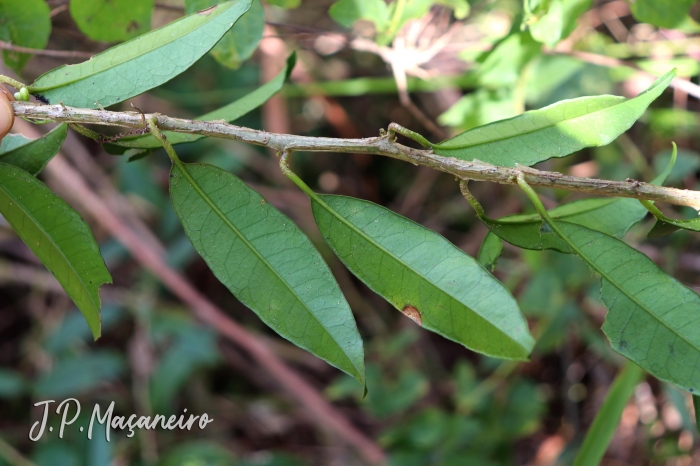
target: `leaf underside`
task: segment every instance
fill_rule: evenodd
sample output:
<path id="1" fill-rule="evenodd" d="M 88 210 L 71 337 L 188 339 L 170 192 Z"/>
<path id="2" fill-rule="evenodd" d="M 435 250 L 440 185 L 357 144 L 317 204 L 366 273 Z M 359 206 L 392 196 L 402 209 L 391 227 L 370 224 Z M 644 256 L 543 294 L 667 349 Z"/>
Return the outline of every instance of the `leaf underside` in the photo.
<path id="1" fill-rule="evenodd" d="M 609 310 L 603 328 L 613 348 L 661 380 L 673 383 L 686 390 L 696 393 L 700 388 L 700 326 L 694 324 L 700 320 L 700 296 L 662 271 L 648 257 L 619 240 L 582 226 L 558 221 L 557 226 L 562 230 L 565 240 L 577 250 L 577 254 L 602 277 L 601 298 Z"/>
<path id="2" fill-rule="evenodd" d="M 250 6 L 250 0 L 238 0 L 181 18 L 160 29 L 148 33 L 109 49 L 80 64 L 61 66 L 42 75 L 28 88 L 31 93 L 41 95 L 51 103 L 58 103 L 83 108 L 94 108 L 105 107 L 125 100 L 165 83 L 188 68 L 212 48 Z"/>
<path id="3" fill-rule="evenodd" d="M 0 162 L 18 167 L 28 172 L 33 175 L 37 175 L 56 154 L 67 136 L 67 124 L 60 124 L 50 132 L 43 136 L 37 139 L 31 140 L 19 134 L 8 134 L 0 143 Z"/>
<path id="4" fill-rule="evenodd" d="M 86 318 L 94 338 L 99 338 L 101 325 L 99 288 L 103 284 L 112 283 L 112 279 L 105 265 L 94 237 L 88 226 L 79 214 L 32 175 L 14 166 L 0 163 L 0 212 L 21 238 L 55 277 Z"/>
<path id="5" fill-rule="evenodd" d="M 628 129 L 644 112 L 651 102 L 657 98 L 670 83 L 676 74 L 674 69 L 660 78 L 648 89 L 633 99 L 606 95 L 565 100 L 541 109 L 527 112 L 513 118 L 496 122 L 473 129 L 433 146 L 435 154 L 471 161 L 475 159 L 495 165 L 513 167 L 517 164 L 530 166 L 553 157 L 563 157 L 584 148 L 606 145 Z"/>
<path id="6" fill-rule="evenodd" d="M 292 221 L 264 200 L 261 196 L 232 174 L 213 166 L 198 164 L 183 164 L 184 172 L 177 164 L 172 168 L 170 190 L 174 207 L 191 242 L 216 276 L 240 301 L 251 309 L 272 329 L 296 345 L 307 350 L 349 374 L 364 384 L 364 367 L 362 342 L 349 306 L 328 267 L 310 241 Z"/>
<path id="7" fill-rule="evenodd" d="M 440 235 L 424 227 L 373 203 L 343 196 L 319 195 L 320 202 L 312 199 L 313 214 L 326 241 L 348 268 L 373 290 L 421 326 L 483 354 L 509 359 L 526 360 L 534 344 L 526 323 L 511 293 L 475 260 L 464 253 Z"/>

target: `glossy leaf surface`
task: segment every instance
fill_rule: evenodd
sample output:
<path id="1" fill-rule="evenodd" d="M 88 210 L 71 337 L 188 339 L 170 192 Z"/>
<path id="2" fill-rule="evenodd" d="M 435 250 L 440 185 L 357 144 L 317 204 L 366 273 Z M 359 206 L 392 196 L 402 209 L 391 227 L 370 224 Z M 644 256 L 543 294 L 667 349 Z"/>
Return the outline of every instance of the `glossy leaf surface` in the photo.
<path id="1" fill-rule="evenodd" d="M 565 100 L 541 109 L 527 112 L 513 118 L 478 127 L 436 145 L 432 148 L 436 154 L 470 161 L 476 159 L 496 165 L 513 167 L 517 164 L 529 166 L 553 157 L 563 157 L 584 148 L 608 144 L 629 128 L 644 112 L 650 103 L 658 97 L 669 84 L 675 75 L 675 71 L 671 71 L 659 79 L 648 89 L 633 99 L 606 95 Z"/>
<path id="2" fill-rule="evenodd" d="M 198 164 L 178 164 L 173 167 L 170 188 L 173 204 L 188 237 L 219 280 L 243 303 L 255 312 L 265 323 L 282 336 L 351 375 L 364 384 L 363 346 L 351 310 L 328 267 L 310 241 L 293 222 L 232 174 L 213 166 Z"/>
<path id="3" fill-rule="evenodd" d="M 312 199 L 312 209 L 318 226 L 329 245 L 350 270 L 373 290 L 421 326 L 459 343 L 472 350 L 500 358 L 526 360 L 534 344 L 527 325 L 513 297 L 505 286 L 497 280 L 475 260 L 453 245 L 442 236 L 383 207 L 366 201 L 342 196 L 318 195 L 318 200 Z"/>
<path id="4" fill-rule="evenodd" d="M 184 17 L 165 26 L 107 50 L 80 64 L 62 66 L 40 76 L 30 87 L 30 92 L 40 94 L 51 103 L 62 102 L 66 105 L 84 108 L 97 108 L 123 101 L 162 84 L 183 72 L 212 48 L 250 6 L 250 0 L 236 0 Z"/>
<path id="5" fill-rule="evenodd" d="M 0 163 L 0 212 L 21 238 L 55 277 L 86 318 L 94 338 L 100 337 L 101 326 L 99 289 L 101 285 L 112 281 L 91 231 L 79 214 L 32 175 L 14 166 Z"/>

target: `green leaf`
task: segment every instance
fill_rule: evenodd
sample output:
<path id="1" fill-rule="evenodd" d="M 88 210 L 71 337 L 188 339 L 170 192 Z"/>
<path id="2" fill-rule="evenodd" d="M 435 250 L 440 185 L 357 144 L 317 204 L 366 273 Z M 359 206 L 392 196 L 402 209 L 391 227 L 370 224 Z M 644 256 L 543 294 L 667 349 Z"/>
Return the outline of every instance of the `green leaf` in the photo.
<path id="1" fill-rule="evenodd" d="M 539 42 L 545 43 L 551 47 L 555 46 L 559 41 L 566 38 L 575 29 L 578 18 L 586 11 L 590 8 L 591 0 L 551 0 L 549 3 L 545 2 L 540 3 L 541 9 L 537 9 L 534 13 L 535 17 L 531 20 L 527 20 L 523 21 L 528 24 L 530 32 L 533 38 Z"/>
<path id="2" fill-rule="evenodd" d="M 675 28 L 682 25 L 686 20 L 688 16 L 689 10 L 695 0 L 637 0 L 630 5 L 631 13 L 637 21 L 651 24 L 655 26 L 667 28 Z"/>
<path id="3" fill-rule="evenodd" d="M 466 18 L 469 14 L 470 10 L 470 5 L 467 0 L 436 0 L 435 4 L 440 4 L 452 9 L 454 14 L 455 18 L 459 20 Z"/>
<path id="4" fill-rule="evenodd" d="M 502 40 L 489 52 L 483 55 L 479 59 L 480 64 L 477 70 L 478 81 L 484 88 L 495 89 L 506 87 L 514 87 L 521 78 L 524 67 L 535 57 L 541 54 L 542 45 L 533 39 L 528 31 L 512 33 Z"/>
<path id="5" fill-rule="evenodd" d="M 99 288 L 103 284 L 112 282 L 112 278 L 105 266 L 96 242 L 88 226 L 79 214 L 32 175 L 14 166 L 0 163 L 0 212 L 21 238 L 55 277 L 86 318 L 95 339 L 99 337 L 101 324 Z"/>
<path id="6" fill-rule="evenodd" d="M 644 371 L 635 364 L 629 361 L 615 379 L 609 390 L 603 403 L 597 412 L 594 420 L 588 431 L 574 462 L 574 466 L 598 466 L 602 459 L 618 426 L 623 412 L 637 385 L 644 375 Z"/>
<path id="7" fill-rule="evenodd" d="M 47 45 L 51 29 L 50 9 L 44 0 L 0 0 L 0 40 L 19 46 L 38 49 L 44 49 Z M 20 72 L 31 55 L 8 50 L 3 50 L 3 57 L 6 64 L 16 72 Z"/>
<path id="8" fill-rule="evenodd" d="M 289 77 L 296 62 L 296 54 L 291 54 L 287 60 L 285 68 L 274 78 L 254 91 L 239 99 L 225 106 L 204 115 L 198 116 L 196 120 L 208 121 L 221 120 L 232 122 L 242 117 L 263 104 L 279 91 Z M 146 149 L 154 149 L 162 147 L 158 140 L 149 135 L 123 138 L 110 144 L 104 145 L 108 152 L 114 154 L 123 154 L 127 148 Z M 169 142 L 173 145 L 188 142 L 193 142 L 206 136 L 187 133 L 164 132 Z"/>
<path id="9" fill-rule="evenodd" d="M 263 34 L 265 23 L 264 10 L 260 0 L 252 0 L 250 8 L 223 37 L 211 51 L 213 57 L 223 65 L 233 69 L 239 68 L 242 63 L 250 57 L 257 48 Z M 211 6 L 221 2 L 218 0 L 185 0 L 186 12 L 191 13 Z"/>
<path id="10" fill-rule="evenodd" d="M 340 0 L 333 4 L 329 10 L 329 15 L 338 23 L 346 28 L 350 28 L 356 20 L 362 19 L 374 22 L 378 31 L 382 31 L 386 29 L 389 23 L 389 8 L 384 0 Z"/>
<path id="11" fill-rule="evenodd" d="M 661 77 L 648 89 L 633 99 L 607 95 L 565 100 L 539 110 L 530 111 L 513 118 L 496 122 L 470 130 L 432 147 L 436 154 L 470 161 L 476 159 L 496 165 L 513 167 L 517 164 L 529 166 L 553 157 L 563 157 L 583 148 L 608 144 L 632 125 L 642 115 L 649 104 L 661 94 L 675 76 L 675 70 Z"/>
<path id="12" fill-rule="evenodd" d="M 42 75 L 29 87 L 30 93 L 43 95 L 50 103 L 57 103 L 84 108 L 97 108 L 123 101 L 160 85 L 186 70 L 212 48 L 250 6 L 250 0 L 238 0 L 181 18 L 163 27 L 111 48 L 80 64 L 61 66 Z"/>
<path id="13" fill-rule="evenodd" d="M 514 245 L 526 249 L 537 250 L 552 249 L 565 253 L 571 253 L 570 248 L 544 223 L 538 214 L 518 214 L 495 220 L 486 216 L 481 206 L 468 191 L 463 191 L 466 198 L 474 208 L 478 216 L 491 231 L 482 244 L 486 261 L 494 266 L 501 252 L 495 244 L 495 240 L 489 237 L 495 235 Z M 563 204 L 549 211 L 549 215 L 555 219 L 581 225 L 617 238 L 622 238 L 631 227 L 643 219 L 647 214 L 647 209 L 635 199 L 615 198 L 590 198 Z M 661 186 L 672 173 L 676 158 L 675 144 L 671 158 L 663 170 L 650 184 Z M 491 245 L 486 245 L 486 241 L 491 241 Z M 480 249 L 479 258 L 483 254 Z"/>
<path id="14" fill-rule="evenodd" d="M 554 219 L 581 225 L 621 239 L 632 226 L 644 218 L 648 211 L 634 199 L 608 198 L 602 199 L 592 198 L 577 201 L 559 206 L 548 212 Z M 526 249 L 539 250 L 552 249 L 565 253 L 571 253 L 569 246 L 559 238 L 557 234 L 547 227 L 539 215 L 535 214 L 518 214 L 495 220 L 482 215 L 479 216 L 493 234 L 516 246 Z"/>
<path id="15" fill-rule="evenodd" d="M 647 236 L 650 238 L 657 238 L 669 235 L 678 230 L 682 229 L 691 231 L 700 232 L 700 217 L 691 219 L 681 220 L 673 219 L 666 216 L 659 210 L 655 207 L 650 210 L 656 219 L 656 222 L 653 227 L 649 232 Z"/>
<path id="16" fill-rule="evenodd" d="M 343 196 L 315 195 L 312 199 L 312 210 L 320 230 L 329 245 L 349 269 L 369 287 L 421 326 L 483 354 L 508 359 L 526 360 L 534 344 L 525 321 L 508 289 L 473 259 L 440 235 L 385 208 L 369 202 Z"/>
<path id="17" fill-rule="evenodd" d="M 700 296 L 660 270 L 649 258 L 619 240 L 576 225 L 561 223 L 560 227 L 568 239 L 580 251 L 579 255 L 597 272 L 603 277 L 601 292 L 602 300 L 609 309 L 603 329 L 615 350 L 633 361 L 661 380 L 673 383 L 686 390 L 693 391 L 700 389 L 700 374 L 694 368 L 700 355 L 700 329 L 695 325 L 693 316 L 700 307 Z"/>
<path id="18" fill-rule="evenodd" d="M 477 259 L 481 265 L 491 272 L 493 272 L 503 249 L 503 244 L 500 238 L 490 231 L 489 231 L 484 239 L 478 252 Z"/>
<path id="19" fill-rule="evenodd" d="M 281 8 L 288 9 L 293 9 L 298 8 L 301 4 L 301 0 L 266 0 L 267 4 L 276 6 Z"/>
<path id="20" fill-rule="evenodd" d="M 650 238 L 656 238 L 666 236 L 680 229 L 700 232 L 700 218 L 696 218 L 684 220 L 678 220 L 667 217 L 655 206 L 654 202 L 646 200 L 640 200 L 641 205 L 645 207 L 656 219 L 654 226 L 649 232 L 647 236 Z M 677 147 L 674 142 L 670 159 L 664 171 L 664 181 L 669 178 L 674 170 L 678 154 Z"/>
<path id="21" fill-rule="evenodd" d="M 282 336 L 351 375 L 364 384 L 363 346 L 349 306 L 328 267 L 310 241 L 295 224 L 234 175 L 213 166 L 177 163 L 172 170 L 170 187 L 173 204 L 188 237 L 219 280 L 243 303 L 254 311 L 265 323 Z"/>
<path id="22" fill-rule="evenodd" d="M 566 222 L 555 222 L 548 214 L 532 189 L 521 183 L 541 214 L 555 233 L 602 278 L 601 297 L 608 310 L 603 329 L 614 350 L 631 360 L 661 380 L 669 382 L 691 392 L 700 390 L 700 372 L 695 370 L 700 354 L 700 332 L 695 315 L 700 307 L 700 296 L 665 273 L 645 255 L 617 239 L 586 227 Z"/>
<path id="23" fill-rule="evenodd" d="M 92 40 L 107 42 L 119 42 L 127 40 L 142 34 L 150 30 L 152 12 L 154 5 L 154 0 L 70 0 L 70 13 L 79 29 Z"/>
<path id="24" fill-rule="evenodd" d="M 36 176 L 57 153 L 65 139 L 67 134 L 67 124 L 60 124 L 49 133 L 35 140 L 31 140 L 19 134 L 15 135 L 9 134 L 0 143 L 0 162 L 18 167 Z"/>

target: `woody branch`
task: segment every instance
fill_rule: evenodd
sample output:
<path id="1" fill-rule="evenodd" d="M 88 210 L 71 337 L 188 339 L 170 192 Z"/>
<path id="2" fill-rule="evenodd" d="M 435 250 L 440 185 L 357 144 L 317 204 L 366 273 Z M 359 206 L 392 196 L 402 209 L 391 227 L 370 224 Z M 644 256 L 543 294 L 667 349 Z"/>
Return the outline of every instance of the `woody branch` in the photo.
<path id="1" fill-rule="evenodd" d="M 175 118 L 155 113 L 145 115 L 135 112 L 119 112 L 68 107 L 63 105 L 42 105 L 29 102 L 13 101 L 12 105 L 16 116 L 32 120 L 47 120 L 72 123 L 104 125 L 147 130 L 146 119 L 156 118 L 159 129 L 167 131 L 180 132 L 234 140 L 271 148 L 279 152 L 286 151 L 365 153 L 390 157 L 417 165 L 425 166 L 450 174 L 462 180 L 488 181 L 503 184 L 517 184 L 517 176 L 522 173 L 526 182 L 530 185 L 587 193 L 603 196 L 624 197 L 655 201 L 691 207 L 700 211 L 700 192 L 657 186 L 633 180 L 619 181 L 577 177 L 520 166 L 514 168 L 497 166 L 475 160 L 469 161 L 437 155 L 431 150 L 414 149 L 396 142 L 396 125 L 390 125 L 388 133 L 375 137 L 356 139 L 313 137 L 273 133 L 232 125 L 223 121 L 204 121 Z"/>

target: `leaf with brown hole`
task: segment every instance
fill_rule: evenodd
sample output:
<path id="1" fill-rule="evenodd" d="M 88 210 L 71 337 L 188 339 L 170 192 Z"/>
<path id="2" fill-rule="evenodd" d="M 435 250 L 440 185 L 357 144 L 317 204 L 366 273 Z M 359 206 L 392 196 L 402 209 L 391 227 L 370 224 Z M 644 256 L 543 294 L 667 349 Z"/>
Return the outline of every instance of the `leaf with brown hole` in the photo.
<path id="1" fill-rule="evenodd" d="M 424 328 L 457 342 L 477 352 L 506 359 L 526 360 L 534 344 L 526 322 L 509 290 L 476 261 L 438 234 L 385 208 L 367 201 L 342 196 L 314 195 L 312 206 L 314 217 L 325 239 L 338 256 L 355 275 L 399 310 Z"/>

